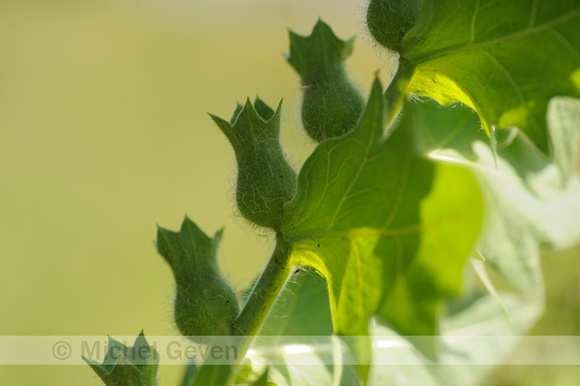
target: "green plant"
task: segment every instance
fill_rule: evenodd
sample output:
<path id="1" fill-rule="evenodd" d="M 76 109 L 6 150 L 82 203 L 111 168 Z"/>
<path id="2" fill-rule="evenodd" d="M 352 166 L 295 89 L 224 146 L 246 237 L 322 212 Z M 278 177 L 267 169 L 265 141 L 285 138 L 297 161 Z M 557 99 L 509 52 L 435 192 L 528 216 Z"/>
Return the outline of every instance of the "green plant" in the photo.
<path id="1" fill-rule="evenodd" d="M 190 365 L 184 385 L 268 384 L 396 384 L 401 376 L 415 384 L 475 384 L 487 369 L 466 367 L 480 362 L 481 355 L 501 355 L 515 343 L 509 339 L 489 347 L 486 354 L 475 343 L 443 341 L 445 337 L 471 327 L 475 335 L 523 335 L 543 312 L 544 292 L 539 259 L 540 244 L 559 249 L 580 241 L 580 229 L 573 213 L 580 211 L 580 182 L 575 168 L 580 108 L 580 91 L 580 4 L 576 1 L 540 1 L 497 2 L 478 0 L 460 2 L 370 0 L 366 20 L 371 34 L 379 44 L 399 54 L 399 69 L 385 91 L 377 78 L 365 103 L 346 73 L 344 62 L 353 50 L 353 40 L 342 41 L 320 20 L 309 37 L 291 33 L 289 63 L 298 73 L 305 88 L 302 110 L 303 126 L 311 137 L 320 143 L 296 175 L 286 161 L 278 139 L 282 103 L 275 111 L 259 99 L 236 108 L 230 122 L 211 115 L 233 146 L 238 166 L 236 201 L 241 215 L 253 224 L 273 230 L 276 240 L 275 251 L 255 284 L 245 295 L 241 311 L 235 295 L 218 272 L 215 253 L 222 231 L 210 239 L 188 218 L 178 233 L 159 228 L 157 248 L 174 271 L 177 287 L 175 318 L 180 331 L 197 342 L 210 343 L 209 337 L 235 337 L 241 354 L 235 363 Z M 251 345 L 298 343 L 306 335 L 309 343 L 335 344 L 334 352 L 310 352 L 312 362 L 329 365 L 303 368 L 298 372 L 282 354 L 246 355 Z M 116 371 L 115 363 L 90 364 L 107 384 L 156 384 L 151 364 L 128 363 L 134 371 Z M 441 367 L 421 366 L 406 367 L 370 366 L 391 352 L 380 349 L 380 336 L 408 342 L 417 350 L 406 350 L 394 364 L 427 364 L 461 354 L 464 366 Z M 488 329 L 475 331 L 473 326 L 493 320 Z M 348 350 L 330 339 L 336 334 Z"/>

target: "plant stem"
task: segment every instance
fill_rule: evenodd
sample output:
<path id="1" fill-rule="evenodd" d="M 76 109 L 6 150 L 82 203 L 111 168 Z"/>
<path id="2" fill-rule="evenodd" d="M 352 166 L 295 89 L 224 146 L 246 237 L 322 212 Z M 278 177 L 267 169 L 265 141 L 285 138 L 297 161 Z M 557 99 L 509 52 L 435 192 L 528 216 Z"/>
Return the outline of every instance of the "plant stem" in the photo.
<path id="1" fill-rule="evenodd" d="M 238 352 L 238 357 L 241 363 L 253 340 L 253 337 L 257 334 L 265 319 L 293 270 L 293 266 L 290 262 L 289 245 L 282 235 L 277 234 L 276 241 L 277 241 L 275 249 L 269 261 L 247 299 L 239 316 L 233 325 L 233 334 L 244 337 Z"/>
<path id="2" fill-rule="evenodd" d="M 407 93 L 406 90 L 409 83 L 414 73 L 414 67 L 410 61 L 400 56 L 399 61 L 398 69 L 394 77 L 385 92 L 386 106 L 385 104 L 386 112 L 385 116 L 386 120 L 385 123 L 387 126 L 391 123 L 395 116 L 402 106 Z"/>

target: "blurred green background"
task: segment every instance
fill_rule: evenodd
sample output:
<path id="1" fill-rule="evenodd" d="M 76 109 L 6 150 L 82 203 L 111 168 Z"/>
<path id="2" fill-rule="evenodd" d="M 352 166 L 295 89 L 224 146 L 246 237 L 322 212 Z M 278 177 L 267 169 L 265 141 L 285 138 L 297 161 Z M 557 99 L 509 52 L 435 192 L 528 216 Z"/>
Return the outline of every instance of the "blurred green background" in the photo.
<path id="1" fill-rule="evenodd" d="M 363 3 L 356 0 L 213 0 L 86 0 L 0 0 L 0 335 L 137 335 L 142 328 L 149 335 L 176 334 L 171 318 L 173 279 L 169 268 L 156 253 L 153 243 L 157 224 L 177 230 L 186 213 L 209 234 L 225 225 L 226 231 L 220 254 L 221 269 L 237 289 L 244 289 L 264 265 L 272 245 L 268 234 L 257 234 L 235 213 L 231 194 L 236 169 L 230 145 L 205 112 L 229 118 L 237 102 L 258 94 L 272 106 L 284 97 L 283 141 L 297 169 L 314 145 L 299 129 L 299 80 L 282 56 L 287 50 L 287 27 L 307 35 L 320 15 L 343 38 L 359 33 L 353 58 L 348 61 L 351 77 L 366 94 L 376 70 L 380 68 L 383 81 L 389 79 L 392 63 L 388 55 L 376 53 L 363 28 Z M 546 257 L 561 263 L 547 265 L 547 280 L 561 284 L 549 288 L 553 304 L 538 333 L 578 334 L 579 285 L 578 249 Z M 0 385 L 97 385 L 101 383 L 87 366 L 0 367 Z M 522 383 L 530 372 L 498 369 L 496 381 Z M 163 385 L 177 385 L 181 368 L 161 368 L 160 379 Z"/>

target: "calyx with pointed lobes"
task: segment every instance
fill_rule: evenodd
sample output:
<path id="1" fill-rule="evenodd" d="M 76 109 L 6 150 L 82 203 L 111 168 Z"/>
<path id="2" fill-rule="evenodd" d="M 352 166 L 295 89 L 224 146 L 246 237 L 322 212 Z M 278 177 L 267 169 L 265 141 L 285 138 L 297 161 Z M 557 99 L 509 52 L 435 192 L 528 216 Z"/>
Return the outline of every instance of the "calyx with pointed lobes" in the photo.
<path id="1" fill-rule="evenodd" d="M 238 105 L 230 122 L 210 114 L 212 118 L 229 140 L 235 152 L 238 171 L 236 189 L 236 200 L 238 208 L 243 217 L 257 225 L 279 231 L 283 215 L 283 205 L 294 196 L 296 189 L 296 174 L 287 162 L 282 151 L 279 137 L 280 133 L 281 101 L 276 112 L 257 97 L 253 105 L 248 98 L 244 106 Z"/>
<path id="2" fill-rule="evenodd" d="M 213 238 L 208 237 L 194 222 L 185 217 L 180 232 L 175 232 L 159 227 L 157 235 L 157 245 L 158 251 L 165 259 L 172 269 L 176 283 L 176 294 L 174 306 L 174 316 L 176 324 L 182 334 L 189 337 L 194 341 L 203 342 L 203 336 L 219 335 L 222 331 L 228 332 L 239 312 L 239 307 L 237 297 L 220 273 L 216 258 L 218 248 L 222 235 L 222 230 L 218 231 Z"/>

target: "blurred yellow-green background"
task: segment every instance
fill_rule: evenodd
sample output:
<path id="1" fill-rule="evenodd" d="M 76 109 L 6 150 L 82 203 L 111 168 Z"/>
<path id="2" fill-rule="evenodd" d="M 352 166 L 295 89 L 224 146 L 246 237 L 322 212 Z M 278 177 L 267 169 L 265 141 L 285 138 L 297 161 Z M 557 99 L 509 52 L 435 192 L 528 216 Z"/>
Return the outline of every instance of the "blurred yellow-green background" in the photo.
<path id="1" fill-rule="evenodd" d="M 299 81 L 282 56 L 287 50 L 287 27 L 307 35 L 320 15 L 342 37 L 360 34 L 349 67 L 354 82 L 366 92 L 378 68 L 386 81 L 392 68 L 388 55 L 376 53 L 363 28 L 363 3 L 356 0 L 122 0 L 0 0 L 0 335 L 137 335 L 142 328 L 149 335 L 176 334 L 171 318 L 172 274 L 153 246 L 157 224 L 176 230 L 186 213 L 209 234 L 225 225 L 226 231 L 220 254 L 220 267 L 237 289 L 244 289 L 266 261 L 272 244 L 267 234 L 256 234 L 234 211 L 231 186 L 235 178 L 235 164 L 230 145 L 205 113 L 211 112 L 229 119 L 237 101 L 257 95 L 272 105 L 284 97 L 283 140 L 297 169 L 314 145 L 299 130 Z M 0 367 L 0 385 L 97 385 L 101 384 L 87 366 L 4 367 Z M 568 269 L 555 275 L 569 274 L 568 287 L 554 289 L 557 300 L 563 292 L 572 309 L 565 334 L 578 333 L 578 273 L 577 250 L 562 255 Z M 180 368 L 161 368 L 160 378 L 162 385 L 178 385 Z"/>

